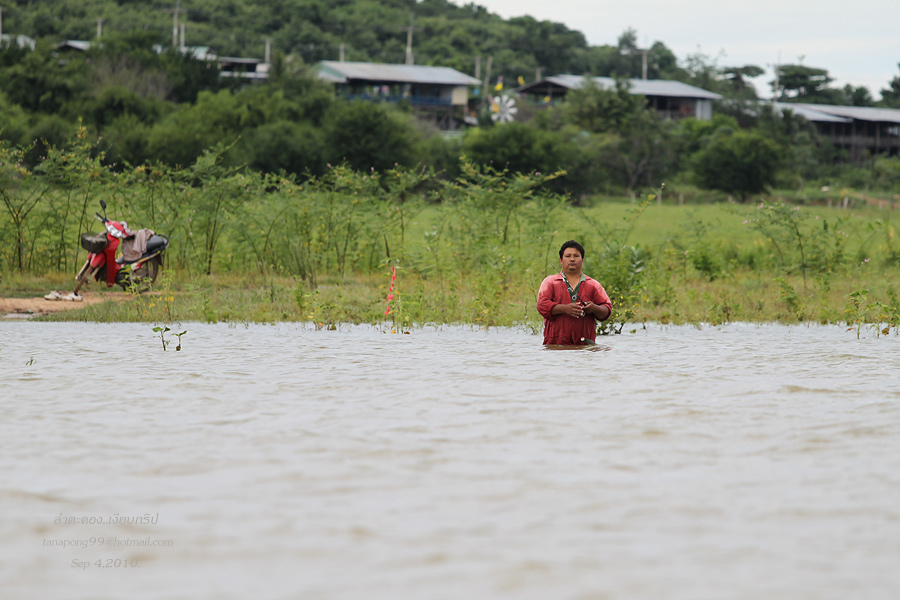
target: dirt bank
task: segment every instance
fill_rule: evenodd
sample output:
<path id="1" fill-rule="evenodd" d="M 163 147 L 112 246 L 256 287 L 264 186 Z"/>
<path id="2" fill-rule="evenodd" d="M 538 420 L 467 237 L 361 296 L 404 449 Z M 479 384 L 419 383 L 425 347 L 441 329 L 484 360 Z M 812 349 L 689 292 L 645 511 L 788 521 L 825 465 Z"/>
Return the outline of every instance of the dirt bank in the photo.
<path id="1" fill-rule="evenodd" d="M 111 300 L 119 300 L 127 298 L 130 294 L 110 292 L 105 294 L 85 293 L 81 302 L 60 300 L 52 301 L 45 299 L 41 296 L 20 298 L 10 297 L 0 297 L 0 318 L 29 318 L 35 316 L 50 314 L 58 311 L 78 309 L 85 306 Z"/>

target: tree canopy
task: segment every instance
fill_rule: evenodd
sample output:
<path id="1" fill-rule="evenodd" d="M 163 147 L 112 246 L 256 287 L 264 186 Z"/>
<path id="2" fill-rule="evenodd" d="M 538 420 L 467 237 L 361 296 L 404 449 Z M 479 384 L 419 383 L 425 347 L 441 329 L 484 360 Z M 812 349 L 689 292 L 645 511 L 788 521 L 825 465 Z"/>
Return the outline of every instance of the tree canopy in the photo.
<path id="1" fill-rule="evenodd" d="M 0 138 L 23 149 L 22 158 L 33 167 L 52 147 L 65 145 L 82 127 L 97 140 L 97 159 L 118 166 L 160 163 L 186 169 L 212 148 L 220 148 L 224 166 L 302 177 L 318 177 L 336 164 L 367 173 L 420 164 L 451 177 L 460 169 L 460 156 L 510 173 L 567 171 L 549 184 L 578 198 L 602 190 L 634 191 L 674 176 L 741 196 L 761 191 L 780 177 L 807 180 L 823 178 L 843 157 L 817 137 L 814 127 L 789 112 L 775 117 L 760 106 L 752 80 L 764 73 L 758 65 L 724 65 L 701 52 L 679 59 L 661 40 L 639 48 L 637 32 L 629 28 L 610 44 L 590 46 L 582 33 L 555 22 L 522 17 L 506 20 L 473 3 L 460 6 L 445 0 L 269 0 L 191 0 L 167 5 L 143 0 L 58 0 L 53 3 L 11 0 L 3 6 L 4 32 L 37 38 L 36 49 L 0 44 Z M 415 64 L 449 66 L 484 79 L 490 57 L 491 80 L 526 81 L 561 73 L 614 77 L 616 89 L 602 90 L 591 84 L 570 91 L 563 105 L 536 107 L 521 101 L 516 123 L 493 126 L 489 118 L 453 139 L 415 120 L 409 107 L 384 104 L 349 103 L 336 98 L 333 87 L 317 78 L 309 66 L 322 59 L 400 63 L 405 61 L 407 29 L 412 27 Z M 900 77 L 893 78 L 877 102 L 865 87 L 834 88 L 827 70 L 801 65 L 784 65 L 778 68 L 777 95 L 782 101 L 900 107 Z M 666 120 L 628 89 L 628 78 L 640 78 L 644 69 L 648 78 L 682 81 L 722 95 L 714 122 Z M 269 39 L 272 51 L 268 81 L 252 85 L 220 77 L 219 66 L 173 47 L 173 25 L 184 24 L 186 46 L 207 46 L 220 56 L 263 57 Z M 58 42 L 81 39 L 94 41 L 86 52 L 62 50 Z"/>

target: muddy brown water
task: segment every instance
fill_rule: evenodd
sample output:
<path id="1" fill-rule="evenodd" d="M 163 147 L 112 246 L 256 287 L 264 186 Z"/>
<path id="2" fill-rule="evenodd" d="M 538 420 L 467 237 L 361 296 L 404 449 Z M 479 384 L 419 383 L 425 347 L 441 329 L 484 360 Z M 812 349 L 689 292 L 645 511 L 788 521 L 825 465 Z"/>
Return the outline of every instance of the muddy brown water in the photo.
<path id="1" fill-rule="evenodd" d="M 3 598 L 131 599 L 362 598 L 696 598 L 889 599 L 900 590 L 900 340 L 864 329 L 862 339 L 840 327 L 730 324 L 722 327 L 658 327 L 606 338 L 590 350 L 545 351 L 536 335 L 513 329 L 426 328 L 397 336 L 364 326 L 322 332 L 301 324 L 236 326 L 183 323 L 182 351 L 164 350 L 150 324 L 0 322 L 0 587 Z"/>

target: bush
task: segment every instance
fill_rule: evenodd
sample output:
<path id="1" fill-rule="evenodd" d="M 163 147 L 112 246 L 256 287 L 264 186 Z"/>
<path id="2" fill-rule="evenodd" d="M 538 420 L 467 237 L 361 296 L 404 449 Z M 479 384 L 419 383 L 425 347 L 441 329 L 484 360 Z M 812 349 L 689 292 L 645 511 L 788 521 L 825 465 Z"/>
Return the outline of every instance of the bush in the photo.
<path id="1" fill-rule="evenodd" d="M 695 155 L 693 170 L 700 186 L 709 189 L 716 189 L 738 196 L 743 203 L 752 194 L 758 194 L 773 184 L 781 160 L 782 148 L 759 133 L 739 131 L 729 135 L 721 135 L 714 137 L 706 147 Z"/>
<path id="2" fill-rule="evenodd" d="M 408 116 L 401 114 L 396 108 L 364 101 L 334 103 L 326 118 L 325 129 L 326 154 L 332 164 L 345 163 L 355 171 L 385 171 L 397 165 L 410 166 L 417 162 L 414 148 L 419 140 Z"/>

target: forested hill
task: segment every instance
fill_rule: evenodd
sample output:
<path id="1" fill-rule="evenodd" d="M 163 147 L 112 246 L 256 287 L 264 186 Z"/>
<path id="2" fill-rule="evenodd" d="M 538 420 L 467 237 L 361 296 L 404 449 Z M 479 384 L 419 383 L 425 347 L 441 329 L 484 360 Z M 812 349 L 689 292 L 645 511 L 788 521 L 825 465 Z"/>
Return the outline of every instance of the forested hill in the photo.
<path id="1" fill-rule="evenodd" d="M 185 45 L 208 46 L 223 56 L 264 57 L 266 39 L 270 39 L 273 52 L 300 56 L 306 63 L 338 59 L 343 45 L 345 60 L 401 63 L 405 60 L 407 31 L 412 19 L 414 56 L 416 64 L 449 66 L 473 75 L 480 56 L 483 75 L 490 56 L 493 76 L 533 81 L 539 69 L 544 76 L 559 73 L 591 73 L 597 75 L 640 76 L 641 56 L 626 53 L 637 37 L 629 32 L 603 46 L 589 46 L 583 34 L 558 23 L 521 17 L 505 20 L 473 2 L 462 6 L 443 0 L 292 0 L 177 0 L 159 1 L 123 0 L 57 0 L 48 3 L 31 0 L 6 0 L 3 4 L 3 33 L 56 42 L 64 40 L 95 40 L 100 19 L 104 38 L 141 30 L 158 36 L 158 43 L 172 44 L 174 13 L 178 5 L 178 22 L 185 25 Z M 656 43 L 650 53 L 649 77 L 687 79 L 689 74 L 678 68 L 676 58 L 662 43 Z"/>
<path id="2" fill-rule="evenodd" d="M 300 57 L 307 64 L 343 58 L 349 61 L 404 63 L 408 29 L 413 28 L 413 49 L 415 64 L 448 66 L 483 79 L 490 61 L 492 81 L 502 77 L 508 85 L 554 74 L 566 73 L 640 78 L 643 58 L 637 47 L 637 31 L 629 30 L 599 46 L 590 46 L 582 33 L 561 24 L 525 16 L 506 20 L 473 2 L 461 5 L 444 0 L 115 0 L 5 0 L 2 5 L 3 34 L 28 36 L 52 44 L 65 40 L 95 40 L 99 29 L 105 42 L 125 38 L 126 46 L 172 45 L 175 20 L 184 27 L 185 46 L 207 46 L 220 55 L 263 59 L 268 39 L 274 56 Z M 757 81 L 755 87 L 746 83 L 764 72 L 758 65 L 717 64 L 717 60 L 699 53 L 678 57 L 659 39 L 647 48 L 647 76 L 652 79 L 680 80 L 733 99 L 751 99 L 768 95 L 770 82 Z M 900 107 L 900 77 L 895 77 L 883 91 L 848 85 L 841 89 L 831 88 L 832 79 L 826 70 L 804 65 L 781 65 L 778 90 L 782 101 L 869 106 L 877 104 L 872 93 L 881 92 L 880 106 Z"/>

